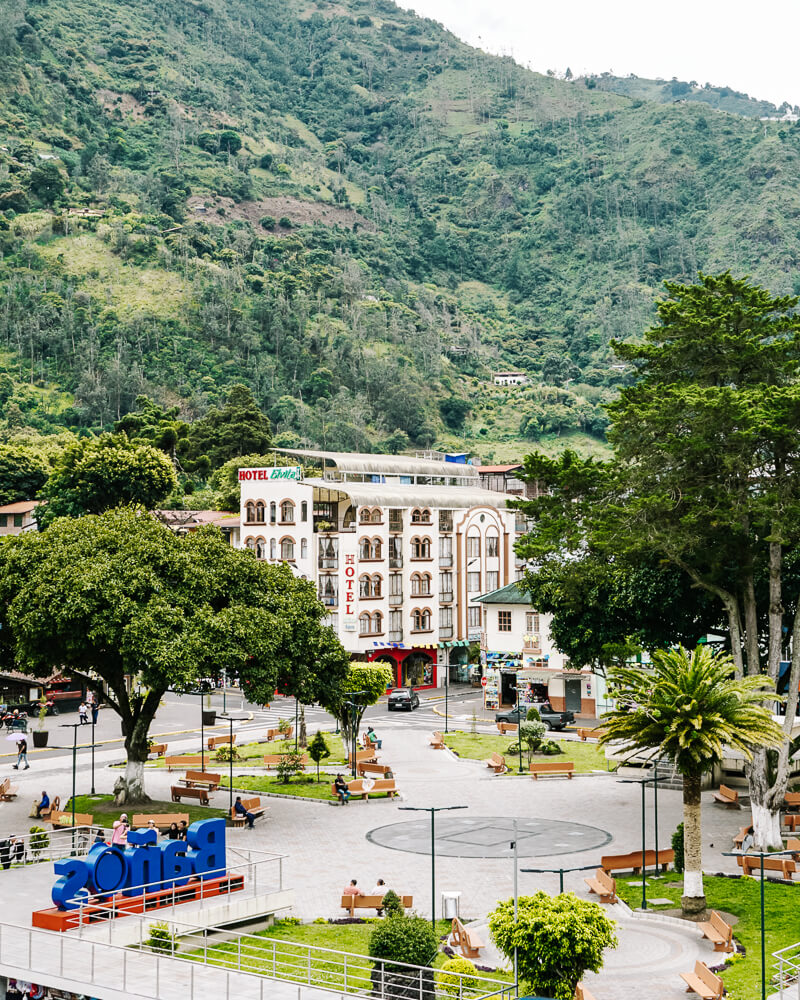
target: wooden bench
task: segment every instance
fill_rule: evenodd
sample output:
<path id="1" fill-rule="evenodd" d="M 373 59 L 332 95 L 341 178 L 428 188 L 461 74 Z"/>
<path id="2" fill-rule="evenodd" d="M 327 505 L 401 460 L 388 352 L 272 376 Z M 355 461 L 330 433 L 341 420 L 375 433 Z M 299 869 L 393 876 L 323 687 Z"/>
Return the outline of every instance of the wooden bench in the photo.
<path id="1" fill-rule="evenodd" d="M 355 759 L 356 765 L 362 762 L 377 762 L 377 756 L 375 750 L 370 749 L 356 751 Z M 348 754 L 347 763 L 352 768 L 353 760 L 352 754 Z"/>
<path id="2" fill-rule="evenodd" d="M 73 824 L 71 811 L 63 811 L 51 810 L 49 817 L 49 821 L 54 828 L 63 827 L 72 827 Z M 82 814 L 76 812 L 74 820 L 76 826 L 84 826 L 91 827 L 93 824 L 93 814 Z"/>
<path id="3" fill-rule="evenodd" d="M 518 725 L 516 724 L 504 722 L 497 722 L 496 724 L 497 728 L 501 734 L 505 735 L 507 733 L 516 733 L 518 730 Z"/>
<path id="4" fill-rule="evenodd" d="M 170 814 L 159 813 L 161 814 L 134 814 L 132 817 L 132 825 L 134 829 L 147 827 L 150 820 L 153 820 L 156 827 L 160 830 L 168 830 L 170 826 L 174 823 L 178 825 L 182 822 L 189 824 L 189 814 L 180 813 Z"/>
<path id="5" fill-rule="evenodd" d="M 196 799 L 203 805 L 209 805 L 209 799 L 208 792 L 205 788 L 187 787 L 179 785 L 177 786 L 171 786 L 171 797 L 173 802 L 179 802 L 184 798 L 189 798 Z"/>
<path id="6" fill-rule="evenodd" d="M 0 784 L 0 801 L 10 801 L 17 797 L 18 791 L 18 787 L 11 784 L 11 779 L 7 776 Z"/>
<path id="7" fill-rule="evenodd" d="M 188 788 L 204 788 L 210 791 L 215 791 L 219 786 L 221 779 L 221 775 L 217 773 L 209 773 L 201 771 L 194 771 L 188 770 L 183 778 L 179 780 L 181 784 Z"/>
<path id="8" fill-rule="evenodd" d="M 355 909 L 371 909 L 382 910 L 384 896 L 380 895 L 358 895 L 346 894 L 341 896 L 341 907 L 349 911 L 350 916 L 353 917 Z M 402 906 L 406 909 L 411 909 L 413 905 L 413 896 L 409 895 L 400 896 Z"/>
<path id="9" fill-rule="evenodd" d="M 784 797 L 784 803 L 787 810 L 795 810 L 800 809 L 800 792 L 787 792 Z"/>
<path id="10" fill-rule="evenodd" d="M 715 951 L 729 952 L 734 950 L 732 939 L 732 929 L 716 910 L 711 910 L 709 921 L 698 923 L 698 927 L 703 932 L 703 936 L 707 938 L 713 943 Z"/>
<path id="11" fill-rule="evenodd" d="M 741 805 L 739 801 L 739 795 L 737 791 L 724 785 L 720 785 L 719 791 L 715 791 L 713 794 L 714 801 L 724 805 L 729 808 L 741 809 Z"/>
<path id="12" fill-rule="evenodd" d="M 151 744 L 148 750 L 148 757 L 150 758 L 155 757 L 156 759 L 166 755 L 168 748 L 168 744 Z"/>
<path id="13" fill-rule="evenodd" d="M 286 755 L 287 754 L 283 753 L 281 754 L 276 754 L 264 755 L 263 760 L 264 766 L 267 768 L 276 768 Z M 304 768 L 308 763 L 308 755 L 305 753 L 300 756 L 299 761 L 300 765 Z"/>
<path id="14" fill-rule="evenodd" d="M 235 743 L 236 741 L 236 734 L 233 734 L 232 739 L 230 735 L 210 737 L 207 742 L 208 751 L 214 751 L 218 746 Z"/>
<path id="15" fill-rule="evenodd" d="M 616 893 L 616 881 L 601 868 L 597 868 L 594 876 L 584 878 L 585 884 L 589 887 L 589 891 L 598 895 L 600 902 L 605 902 L 613 904 L 618 901 Z"/>
<path id="16" fill-rule="evenodd" d="M 394 779 L 381 779 L 375 780 L 372 786 L 368 790 L 364 786 L 364 779 L 354 779 L 347 783 L 352 798 L 359 798 L 363 800 L 368 800 L 371 795 L 386 794 L 391 798 L 397 794 L 396 784 Z M 331 784 L 330 789 L 334 798 L 338 798 L 334 784 Z"/>
<path id="17" fill-rule="evenodd" d="M 385 777 L 392 770 L 390 765 L 366 762 L 362 762 L 357 765 L 357 771 L 360 776 L 373 775 L 377 775 L 381 777 Z"/>
<path id="18" fill-rule="evenodd" d="M 241 805 L 256 818 L 263 816 L 266 808 L 262 807 L 260 798 L 250 798 L 248 799 L 242 799 Z M 230 809 L 230 816 L 231 822 L 234 827 L 244 827 L 246 820 L 245 816 L 236 814 L 234 805 Z"/>
<path id="19" fill-rule="evenodd" d="M 277 728 L 267 729 L 266 739 L 268 743 L 275 739 L 282 738 L 289 739 L 293 734 L 293 726 L 290 726 L 286 733 L 282 733 L 280 729 Z"/>
<path id="20" fill-rule="evenodd" d="M 164 757 L 167 770 L 190 768 L 196 766 L 204 766 L 204 759 L 207 760 L 207 756 L 204 758 L 202 754 L 178 755 Z"/>
<path id="21" fill-rule="evenodd" d="M 748 835 L 753 833 L 753 825 L 740 827 L 738 833 L 733 838 L 733 843 L 735 848 L 741 849 L 745 839 Z"/>
<path id="22" fill-rule="evenodd" d="M 434 732 L 430 738 L 429 737 L 429 742 L 432 747 L 436 749 L 441 749 L 445 748 L 445 745 L 442 733 L 440 732 Z"/>
<path id="23" fill-rule="evenodd" d="M 578 727 L 576 731 L 582 742 L 590 738 L 599 739 L 605 734 L 605 730 L 601 728 L 590 728 Z"/>
<path id="24" fill-rule="evenodd" d="M 681 978 L 687 983 L 687 992 L 693 992 L 705 1000 L 722 1000 L 724 987 L 722 979 L 711 972 L 704 963 L 697 961 L 693 973 L 680 973 Z"/>
<path id="25" fill-rule="evenodd" d="M 601 856 L 600 868 L 608 874 L 614 871 L 631 871 L 635 873 L 641 872 L 642 864 L 642 851 L 640 850 L 620 855 Z M 670 849 L 663 849 L 658 852 L 657 866 L 666 871 L 669 864 L 674 863 L 674 851 Z M 646 868 L 656 867 L 656 857 L 654 849 L 644 851 L 644 861 Z"/>
<path id="26" fill-rule="evenodd" d="M 793 831 L 800 827 L 800 813 L 785 813 L 782 820 L 782 824 L 789 830 Z"/>
<path id="27" fill-rule="evenodd" d="M 792 859 L 796 862 L 800 861 L 800 840 L 796 837 L 788 837 L 786 843 L 786 849 L 793 852 Z"/>
<path id="28" fill-rule="evenodd" d="M 793 881 L 793 875 L 797 869 L 794 860 L 790 857 L 764 857 L 763 862 L 764 871 L 776 871 L 780 873 L 781 877 L 789 881 Z M 742 869 L 745 875 L 761 874 L 761 857 L 756 855 L 737 855 L 737 862 Z"/>
<path id="29" fill-rule="evenodd" d="M 454 918 L 451 926 L 452 946 L 461 950 L 463 956 L 470 959 L 479 957 L 480 949 L 486 945 L 475 932 L 466 927 L 458 918 Z"/>
<path id="30" fill-rule="evenodd" d="M 533 778 L 537 780 L 540 775 L 564 775 L 571 779 L 574 772 L 574 762 L 564 761 L 566 762 L 535 762 L 530 764 L 529 768 Z"/>
<path id="31" fill-rule="evenodd" d="M 576 986 L 576 992 L 575 990 L 574 1000 L 595 1000 L 594 996 L 580 981 Z"/>
<path id="32" fill-rule="evenodd" d="M 495 774 L 502 774 L 506 769 L 506 765 L 504 756 L 493 751 L 489 758 L 485 760 L 486 766 L 493 770 Z"/>
<path id="33" fill-rule="evenodd" d="M 43 808 L 38 819 L 48 820 L 53 812 L 60 812 L 60 796 L 54 796 L 48 807 Z M 36 818 L 36 808 L 39 800 L 35 800 L 33 806 L 31 813 L 31 818 Z"/>

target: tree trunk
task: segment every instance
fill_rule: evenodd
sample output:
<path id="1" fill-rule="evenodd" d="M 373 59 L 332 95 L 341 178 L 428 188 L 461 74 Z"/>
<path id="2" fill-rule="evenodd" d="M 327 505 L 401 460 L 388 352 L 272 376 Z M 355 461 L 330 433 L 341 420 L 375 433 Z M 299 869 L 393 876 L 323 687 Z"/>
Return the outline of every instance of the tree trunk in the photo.
<path id="1" fill-rule="evenodd" d="M 144 782 L 144 764 L 148 757 L 148 737 L 149 729 L 160 703 L 162 693 L 151 690 L 146 695 L 130 698 L 125 707 L 129 710 L 121 716 L 127 759 L 125 774 L 118 779 L 114 787 L 115 804 L 120 805 L 147 804 L 150 800 L 145 791 Z"/>
<path id="2" fill-rule="evenodd" d="M 701 782 L 701 775 L 683 774 L 684 845 L 684 890 L 681 902 L 684 915 L 690 916 L 704 911 L 707 906 L 703 888 L 702 865 Z"/>
<path id="3" fill-rule="evenodd" d="M 785 791 L 788 778 L 787 772 L 782 779 L 770 784 L 770 767 L 768 754 L 766 750 L 761 749 L 754 752 L 752 760 L 748 768 L 748 775 L 753 823 L 754 848 L 758 851 L 783 850 L 783 844 L 780 827 L 780 807 Z M 788 748 L 784 748 L 783 752 L 788 755 Z"/>
<path id="4" fill-rule="evenodd" d="M 307 747 L 307 732 L 305 715 L 304 710 L 304 706 L 301 702 L 299 709 L 299 734 L 298 738 L 299 746 L 304 749 Z"/>

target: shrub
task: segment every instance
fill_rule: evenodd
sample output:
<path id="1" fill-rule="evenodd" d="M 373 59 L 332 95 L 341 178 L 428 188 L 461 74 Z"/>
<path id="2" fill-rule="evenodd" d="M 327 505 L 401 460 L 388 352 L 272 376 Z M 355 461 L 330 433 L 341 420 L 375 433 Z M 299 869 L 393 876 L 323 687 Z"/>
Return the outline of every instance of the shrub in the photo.
<path id="1" fill-rule="evenodd" d="M 48 833 L 41 827 L 34 825 L 29 830 L 30 838 L 29 845 L 31 853 L 36 857 L 48 848 L 50 844 L 50 839 Z"/>
<path id="2" fill-rule="evenodd" d="M 386 916 L 403 915 L 404 911 L 401 898 L 395 891 L 390 889 L 383 897 L 382 903 Z"/>
<path id="3" fill-rule="evenodd" d="M 235 746 L 228 744 L 220 746 L 215 752 L 214 757 L 215 762 L 222 763 L 234 762 L 240 760 L 241 756 Z"/>
<path id="4" fill-rule="evenodd" d="M 276 219 L 273 217 L 268 215 L 260 218 L 260 224 L 264 229 L 269 230 L 274 230 L 276 225 Z"/>
<path id="5" fill-rule="evenodd" d="M 323 735 L 321 731 L 317 731 L 316 735 L 308 746 L 307 750 L 309 757 L 313 760 L 316 765 L 317 773 L 317 781 L 319 781 L 319 772 L 320 762 L 330 756 L 330 751 Z"/>
<path id="6" fill-rule="evenodd" d="M 684 870 L 684 825 L 682 821 L 672 835 L 671 841 L 671 845 L 674 852 L 674 871 L 681 874 Z"/>
<path id="7" fill-rule="evenodd" d="M 169 925 L 165 922 L 154 922 L 150 927 L 150 932 L 148 937 L 145 942 L 145 946 L 154 952 L 172 954 L 175 949 L 175 939 L 170 930 Z"/>
<path id="8" fill-rule="evenodd" d="M 576 986 L 586 971 L 599 971 L 602 966 L 604 949 L 618 945 L 613 922 L 606 917 L 599 904 L 581 900 L 573 892 L 551 897 L 542 891 L 530 896 L 518 897 L 519 919 L 515 920 L 513 899 L 502 901 L 489 917 L 490 932 L 498 947 L 511 960 L 517 947 L 519 974 L 529 992 L 562 1000 L 572 1000 Z"/>
<path id="9" fill-rule="evenodd" d="M 292 728 L 293 723 L 288 719 L 280 719 L 277 726 L 279 733 L 284 736 L 289 733 Z"/>
<path id="10" fill-rule="evenodd" d="M 429 921 L 421 917 L 396 914 L 376 925 L 370 936 L 369 953 L 372 957 L 397 962 L 423 966 L 432 961 L 438 950 L 438 939 Z"/>
<path id="11" fill-rule="evenodd" d="M 565 752 L 560 745 L 554 741 L 551 740 L 542 745 L 540 752 L 546 755 L 551 755 L 551 756 L 563 754 Z"/>
<path id="12" fill-rule="evenodd" d="M 537 708 L 532 706 L 528 709 L 526 717 L 527 721 L 532 722 L 536 722 L 541 721 L 539 712 Z"/>
<path id="13" fill-rule="evenodd" d="M 279 219 L 279 225 L 284 228 L 292 228 L 292 220 L 288 217 L 284 216 Z"/>
<path id="14" fill-rule="evenodd" d="M 444 962 L 436 975 L 436 982 L 440 989 L 447 995 L 459 997 L 463 995 L 468 995 L 479 987 L 479 977 L 475 976 L 476 967 L 469 959 L 461 957 L 454 957 Z"/>
<path id="15" fill-rule="evenodd" d="M 272 168 L 274 160 L 274 155 L 271 153 L 265 153 L 260 157 L 259 164 L 260 168 L 267 170 L 269 170 Z"/>
<path id="16" fill-rule="evenodd" d="M 279 783 L 289 783 L 292 777 L 300 773 L 304 770 L 304 766 L 302 762 L 302 753 L 298 750 L 291 748 L 282 751 L 280 758 L 276 766 L 276 770 Z"/>

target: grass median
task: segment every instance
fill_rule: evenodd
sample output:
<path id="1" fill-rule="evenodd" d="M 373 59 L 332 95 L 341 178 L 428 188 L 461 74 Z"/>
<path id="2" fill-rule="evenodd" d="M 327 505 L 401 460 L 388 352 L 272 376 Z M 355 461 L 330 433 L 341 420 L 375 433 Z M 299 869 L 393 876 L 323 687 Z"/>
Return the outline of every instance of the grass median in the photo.
<path id="1" fill-rule="evenodd" d="M 761 962 L 760 887 L 758 880 L 750 877 L 733 878 L 705 876 L 703 880 L 708 910 L 714 909 L 739 918 L 733 929 L 734 938 L 745 948 L 745 957 L 736 956 L 728 968 L 720 972 L 731 1000 L 753 1000 L 760 995 Z M 774 992 L 770 985 L 774 952 L 800 941 L 800 887 L 768 882 L 764 885 L 767 971 L 767 994 Z M 652 906 L 653 912 L 669 912 L 679 909 L 682 892 L 681 876 L 670 872 L 663 878 L 648 881 L 648 895 L 659 898 L 670 898 L 670 904 Z M 631 907 L 641 907 L 641 880 L 636 876 L 617 878 L 617 894 Z M 709 942 L 708 953 L 703 959 L 709 967 L 721 966 L 726 960 L 725 954 L 714 952 Z"/>
<path id="2" fill-rule="evenodd" d="M 509 752 L 509 747 L 516 745 L 516 734 L 497 735 L 475 734 L 457 731 L 442 735 L 446 745 L 461 757 L 480 760 L 488 759 L 492 752 L 504 755 L 509 768 L 516 770 L 518 763 L 518 754 Z M 538 762 L 552 762 L 571 761 L 575 763 L 575 773 L 588 773 L 599 770 L 606 771 L 607 765 L 603 750 L 595 743 L 559 740 L 554 740 L 564 753 L 557 755 L 534 754 L 532 760 Z M 523 749 L 523 767 L 527 772 L 527 758 Z"/>
<path id="3" fill-rule="evenodd" d="M 83 795 L 75 797 L 75 813 L 92 814 L 95 824 L 110 827 L 112 822 L 125 812 L 131 821 L 134 814 L 166 814 L 189 813 L 189 823 L 199 820 L 213 818 L 227 818 L 228 810 L 193 804 L 156 800 L 141 805 L 121 807 L 115 803 L 112 795 Z M 71 798 L 61 810 L 65 813 L 71 813 Z"/>

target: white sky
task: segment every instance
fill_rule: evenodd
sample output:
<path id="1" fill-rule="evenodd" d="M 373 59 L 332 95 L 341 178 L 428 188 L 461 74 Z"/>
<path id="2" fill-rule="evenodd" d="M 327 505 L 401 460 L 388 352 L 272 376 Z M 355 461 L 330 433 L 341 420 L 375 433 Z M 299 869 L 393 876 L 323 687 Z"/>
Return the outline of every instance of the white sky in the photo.
<path id="1" fill-rule="evenodd" d="M 562 72 L 569 66 L 574 74 L 610 72 L 623 77 L 631 72 L 643 77 L 688 80 L 730 87 L 760 99 L 800 105 L 800 69 L 797 62 L 800 39 L 800 2 L 796 0 L 765 0 L 759 4 L 742 0 L 674 0 L 669 5 L 648 0 L 469 0 L 396 0 L 402 6 L 439 21 L 469 44 L 497 53 L 512 55 L 518 62 L 544 74 L 550 68 Z"/>

